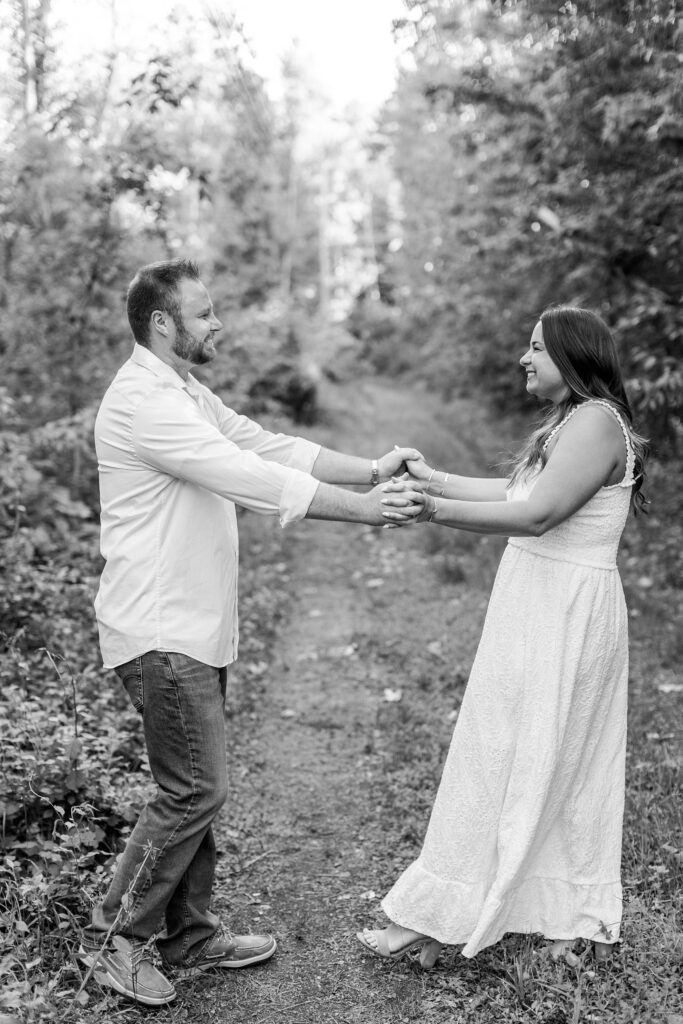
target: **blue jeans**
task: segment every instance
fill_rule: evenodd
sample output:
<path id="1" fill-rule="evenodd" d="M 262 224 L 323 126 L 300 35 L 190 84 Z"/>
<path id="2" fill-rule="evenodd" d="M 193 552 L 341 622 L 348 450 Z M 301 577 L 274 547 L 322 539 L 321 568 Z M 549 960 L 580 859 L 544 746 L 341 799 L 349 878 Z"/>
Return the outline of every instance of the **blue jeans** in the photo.
<path id="1" fill-rule="evenodd" d="M 227 797 L 227 770 L 225 745 L 224 710 L 227 670 L 210 667 L 182 654 L 152 650 L 115 669 L 138 712 L 142 714 L 149 764 L 158 789 L 144 808 L 121 857 L 103 903 L 94 909 L 88 935 L 96 940 L 114 926 L 112 931 L 133 940 L 146 940 L 157 933 L 157 947 L 167 963 L 178 966 L 195 958 L 218 928 L 219 920 L 209 909 L 215 873 L 216 848 L 211 825 Z"/>

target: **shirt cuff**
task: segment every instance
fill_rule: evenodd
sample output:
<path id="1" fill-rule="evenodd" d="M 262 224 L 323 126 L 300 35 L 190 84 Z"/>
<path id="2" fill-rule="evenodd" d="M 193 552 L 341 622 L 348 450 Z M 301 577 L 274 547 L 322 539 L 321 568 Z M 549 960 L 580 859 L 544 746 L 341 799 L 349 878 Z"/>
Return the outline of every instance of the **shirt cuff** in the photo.
<path id="1" fill-rule="evenodd" d="M 302 471 L 306 473 L 310 473 L 321 449 L 321 445 L 310 441 L 301 437 L 297 436 L 295 442 L 288 464 L 292 468 Z"/>
<path id="2" fill-rule="evenodd" d="M 290 469 L 282 493 L 280 501 L 280 523 L 283 528 L 304 518 L 319 485 L 318 481 L 307 473 L 302 472 L 297 469 Z"/>

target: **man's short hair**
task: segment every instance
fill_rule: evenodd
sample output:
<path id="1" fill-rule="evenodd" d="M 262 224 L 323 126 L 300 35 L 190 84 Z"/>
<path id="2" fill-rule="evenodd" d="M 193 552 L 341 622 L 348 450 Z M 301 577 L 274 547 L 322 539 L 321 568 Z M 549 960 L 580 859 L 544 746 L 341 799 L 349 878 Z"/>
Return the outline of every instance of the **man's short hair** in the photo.
<path id="1" fill-rule="evenodd" d="M 196 263 L 189 259 L 177 258 L 149 264 L 140 268 L 128 287 L 127 296 L 127 315 L 134 338 L 141 346 L 150 347 L 149 326 L 152 313 L 156 310 L 168 312 L 176 323 L 182 320 L 177 290 L 179 282 L 185 279 L 199 280 L 199 269 Z"/>

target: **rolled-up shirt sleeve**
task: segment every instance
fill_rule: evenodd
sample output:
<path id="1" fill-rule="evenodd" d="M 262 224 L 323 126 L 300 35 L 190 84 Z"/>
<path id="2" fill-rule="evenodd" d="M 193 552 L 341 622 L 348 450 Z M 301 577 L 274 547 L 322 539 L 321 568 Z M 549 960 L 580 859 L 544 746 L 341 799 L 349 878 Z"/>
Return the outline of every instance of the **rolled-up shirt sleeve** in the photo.
<path id="1" fill-rule="evenodd" d="M 203 417 L 192 399 L 175 388 L 164 388 L 147 397 L 134 412 L 132 423 L 132 443 L 138 458 L 155 469 L 208 490 L 246 508 L 262 514 L 279 516 L 281 525 L 285 526 L 305 517 L 319 482 L 301 469 L 265 459 L 255 451 L 244 450 Z M 290 457 L 296 453 L 296 441 L 303 441 L 302 460 L 305 465 L 312 453 L 305 447 L 310 443 L 290 437 Z"/>

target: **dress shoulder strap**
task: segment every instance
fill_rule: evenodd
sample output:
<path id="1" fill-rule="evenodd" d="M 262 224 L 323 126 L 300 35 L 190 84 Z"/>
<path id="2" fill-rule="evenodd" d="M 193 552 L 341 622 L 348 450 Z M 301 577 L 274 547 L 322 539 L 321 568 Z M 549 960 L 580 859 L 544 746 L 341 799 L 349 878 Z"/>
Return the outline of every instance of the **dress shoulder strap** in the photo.
<path id="1" fill-rule="evenodd" d="M 634 482 L 635 455 L 630 434 L 622 416 L 614 406 L 606 400 L 597 398 L 588 400 L 573 407 L 560 422 L 551 431 L 543 446 L 543 452 L 554 436 L 581 407 L 590 404 L 597 404 L 609 410 L 615 417 L 621 428 L 626 448 L 626 461 L 624 477 L 618 484 L 611 486 L 630 487 Z"/>
<path id="2" fill-rule="evenodd" d="M 550 432 L 543 445 L 542 451 L 545 451 L 551 441 L 564 425 L 568 422 L 577 410 L 579 407 L 578 405 L 573 407 L 565 416 Z"/>
<path id="3" fill-rule="evenodd" d="M 619 424 L 624 438 L 626 449 L 626 461 L 624 477 L 616 486 L 623 487 L 630 487 L 634 484 L 635 454 L 630 433 L 622 415 L 610 402 L 602 399 L 594 399 L 589 401 L 592 404 L 598 404 L 607 409 L 613 414 Z"/>

